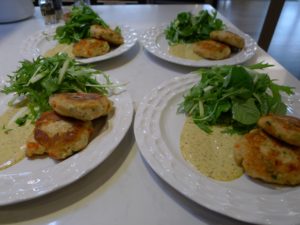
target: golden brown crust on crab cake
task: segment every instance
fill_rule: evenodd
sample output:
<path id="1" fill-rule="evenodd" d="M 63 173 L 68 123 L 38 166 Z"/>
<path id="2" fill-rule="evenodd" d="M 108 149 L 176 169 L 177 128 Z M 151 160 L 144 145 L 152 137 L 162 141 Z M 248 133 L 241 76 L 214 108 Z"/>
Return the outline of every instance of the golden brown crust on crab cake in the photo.
<path id="1" fill-rule="evenodd" d="M 236 160 L 244 169 L 249 176 L 271 183 L 283 185 L 296 185 L 300 183 L 300 148 L 295 146 L 290 145 L 270 136 L 261 129 L 255 129 L 242 137 L 240 141 L 235 146 L 235 154 Z"/>
<path id="2" fill-rule="evenodd" d="M 264 131 L 273 136 L 279 139 L 292 145 L 299 146 L 300 148 L 300 119 L 296 118 L 296 117 L 280 115 L 267 115 L 262 117 L 261 117 L 258 122 L 258 126 L 262 128 Z"/>
<path id="3" fill-rule="evenodd" d="M 109 52 L 110 48 L 110 47 L 107 41 L 103 40 L 100 40 L 92 38 L 88 38 L 86 39 L 82 39 L 78 42 L 73 45 L 72 53 L 77 57 L 88 58 L 103 55 Z"/>
<path id="4" fill-rule="evenodd" d="M 230 47 L 224 44 L 211 40 L 202 40 L 204 41 L 199 41 L 194 44 L 194 46 L 193 51 L 200 56 L 206 59 L 221 60 L 229 57 L 231 53 L 231 51 Z"/>
<path id="5" fill-rule="evenodd" d="M 244 48 L 245 44 L 245 39 L 236 34 L 229 31 L 218 30 L 216 31 L 212 31 L 210 34 L 210 38 L 213 40 L 219 41 L 229 45 L 240 49 Z"/>
<path id="6" fill-rule="evenodd" d="M 83 121 L 71 118 L 63 117 L 57 114 L 53 111 L 49 111 L 42 114 L 40 118 L 36 121 L 35 125 L 34 134 L 34 138 L 38 144 L 42 145 L 46 150 L 47 154 L 51 157 L 58 160 L 63 159 L 71 155 L 76 152 L 81 150 L 86 147 L 90 140 L 93 131 L 93 127 L 91 121 Z"/>
<path id="7" fill-rule="evenodd" d="M 114 45 L 120 45 L 124 43 L 124 39 L 121 34 L 109 28 L 105 28 L 99 25 L 92 25 L 90 28 L 90 33 L 91 37 L 99 39 L 102 39 Z"/>
<path id="8" fill-rule="evenodd" d="M 46 148 L 38 143 L 34 138 L 34 134 L 32 133 L 28 139 L 26 143 L 25 155 L 30 158 L 37 156 L 46 154 Z"/>
<path id="9" fill-rule="evenodd" d="M 52 95 L 49 99 L 49 103 L 53 110 L 59 114 L 65 116 L 74 118 L 86 121 L 95 119 L 101 116 L 107 115 L 111 112 L 113 107 L 113 103 L 109 100 L 107 96 L 102 95 L 95 93 L 60 93 Z"/>

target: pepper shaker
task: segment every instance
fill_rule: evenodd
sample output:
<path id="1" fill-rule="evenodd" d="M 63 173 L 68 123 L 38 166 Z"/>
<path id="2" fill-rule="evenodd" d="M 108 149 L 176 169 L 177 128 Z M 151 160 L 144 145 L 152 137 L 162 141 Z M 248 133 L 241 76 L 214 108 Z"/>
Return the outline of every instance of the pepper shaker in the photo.
<path id="1" fill-rule="evenodd" d="M 61 20 L 63 16 L 62 3 L 62 1 L 60 0 L 53 0 L 53 4 L 55 12 L 56 20 L 58 23 L 59 21 L 60 20 Z"/>

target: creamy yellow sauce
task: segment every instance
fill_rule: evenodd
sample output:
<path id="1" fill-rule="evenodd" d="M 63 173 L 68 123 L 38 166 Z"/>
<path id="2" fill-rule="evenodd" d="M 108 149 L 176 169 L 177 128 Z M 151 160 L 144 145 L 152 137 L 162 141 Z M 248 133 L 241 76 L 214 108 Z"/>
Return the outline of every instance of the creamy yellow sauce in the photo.
<path id="1" fill-rule="evenodd" d="M 67 53 L 69 57 L 74 58 L 74 54 L 72 53 L 73 45 L 71 44 L 72 45 L 62 44 L 58 44 L 53 48 L 48 50 L 44 55 L 44 57 L 51 57 L 55 55 L 60 52 L 65 53 Z"/>
<path id="2" fill-rule="evenodd" d="M 0 171 L 15 164 L 21 160 L 25 157 L 25 144 L 28 136 L 32 133 L 34 126 L 30 123 L 20 127 L 14 122 L 18 116 L 19 112 L 25 108 L 16 108 L 10 107 L 5 113 L 0 116 Z"/>
<path id="3" fill-rule="evenodd" d="M 196 54 L 193 50 L 193 44 L 178 44 L 170 46 L 169 47 L 169 54 L 173 55 L 174 56 L 186 59 L 198 60 L 203 59 L 203 58 Z"/>
<path id="4" fill-rule="evenodd" d="M 187 118 L 184 125 L 181 135 L 180 142 L 181 151 L 184 158 L 189 162 L 198 170 L 203 174 L 214 179 L 222 181 L 230 181 L 238 178 L 244 173 L 241 167 L 236 164 L 234 157 L 234 145 L 240 136 L 227 134 L 221 132 L 225 129 L 221 127 L 214 127 L 212 134 L 208 134 L 195 125 L 191 118 Z"/>

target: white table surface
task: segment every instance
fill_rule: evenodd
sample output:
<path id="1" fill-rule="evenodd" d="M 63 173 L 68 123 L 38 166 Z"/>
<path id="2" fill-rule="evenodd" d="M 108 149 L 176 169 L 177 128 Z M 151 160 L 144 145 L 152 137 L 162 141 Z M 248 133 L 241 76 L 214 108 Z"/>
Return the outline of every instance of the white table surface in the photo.
<path id="1" fill-rule="evenodd" d="M 231 224 L 245 224 L 243 223 L 208 210 L 188 199 L 167 184 L 153 172 L 138 151 L 131 126 L 129 131 L 121 143 L 105 161 L 91 172 L 71 185 L 39 198 L 21 203 L 0 207 L 0 224 L 44 224 L 55 225 L 66 224 L 70 225 L 95 224 L 111 225 L 116 224 L 141 225 L 165 225 L 220 224 L 224 225 Z M 128 82 L 128 89 L 136 107 L 142 98 L 152 89 L 164 81 L 177 76 L 181 76 L 194 70 L 194 68 L 177 65 L 161 60 L 145 51 L 138 42 L 131 50 L 122 55 L 107 61 L 95 63 L 95 67 L 104 71 L 122 82 Z M 110 24 L 127 24 L 141 32 L 150 27 L 173 20 L 180 11 L 198 11 L 203 7 L 199 5 L 102 5 L 93 8 L 96 12 Z M 30 19 L 14 23 L 0 24 L 0 78 L 16 70 L 22 57 L 20 53 L 20 48 L 22 40 L 33 33 L 46 27 L 37 7 L 34 16 Z M 263 61 L 276 65 L 269 70 L 271 75 L 281 83 L 300 87 L 299 81 L 290 74 L 263 50 L 258 49 L 256 56 L 247 62 L 247 64 Z"/>

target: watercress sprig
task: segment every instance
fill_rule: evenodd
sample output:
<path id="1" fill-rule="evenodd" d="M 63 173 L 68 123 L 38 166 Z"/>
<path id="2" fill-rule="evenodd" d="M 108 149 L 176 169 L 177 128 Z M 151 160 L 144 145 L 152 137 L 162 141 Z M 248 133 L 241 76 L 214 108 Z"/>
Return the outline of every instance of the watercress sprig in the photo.
<path id="1" fill-rule="evenodd" d="M 206 10 L 200 10 L 198 15 L 194 15 L 190 12 L 180 12 L 177 16 L 170 24 L 165 30 L 165 36 L 169 43 L 169 44 L 186 43 L 190 43 L 201 40 L 209 39 L 209 35 L 211 31 L 216 30 L 223 30 L 225 27 L 225 25 L 221 19 L 217 18 L 217 12 L 215 11 L 211 13 Z"/>
<path id="2" fill-rule="evenodd" d="M 24 102 L 25 101 L 30 113 L 18 118 L 16 122 L 20 125 L 24 124 L 28 120 L 34 121 L 39 117 L 41 113 L 51 109 L 48 100 L 53 93 L 62 92 L 92 92 L 104 94 L 108 94 L 109 87 L 113 85 L 108 76 L 101 71 L 93 69 L 86 65 L 78 65 L 75 60 L 70 58 L 67 54 L 57 54 L 57 55 L 47 58 L 41 56 L 32 61 L 26 60 L 20 62 L 21 66 L 12 74 L 8 75 L 8 84 L 0 91 L 6 94 L 13 93 L 18 97 L 22 97 Z M 100 83 L 97 79 L 97 75 L 102 75 L 104 79 L 104 83 Z M 12 105 L 20 98 L 14 98 L 8 103 Z"/>
<path id="3" fill-rule="evenodd" d="M 184 96 L 184 100 L 179 104 L 178 112 L 185 113 L 193 118 L 193 120 L 198 127 L 208 133 L 212 132 L 211 125 L 224 125 L 228 126 L 227 132 L 244 133 L 255 127 L 258 120 L 261 116 L 271 113 L 276 114 L 286 114 L 286 106 L 281 99 L 281 91 L 289 95 L 293 94 L 293 88 L 286 86 L 276 84 L 266 73 L 258 72 L 257 69 L 264 69 L 273 65 L 263 63 L 259 63 L 248 66 L 235 65 L 231 66 L 227 65 L 214 67 L 209 69 L 203 68 L 197 71 L 201 78 L 199 82 L 190 89 L 188 93 Z"/>
<path id="4" fill-rule="evenodd" d="M 98 24 L 105 28 L 109 28 L 108 24 L 95 12 L 87 5 L 82 3 L 81 4 L 77 6 L 73 6 L 71 11 L 70 13 L 70 17 L 65 23 L 65 25 L 57 27 L 54 39 L 58 40 L 59 43 L 71 44 L 72 43 L 77 42 L 81 39 L 86 38 L 90 36 L 89 30 L 91 25 Z"/>

